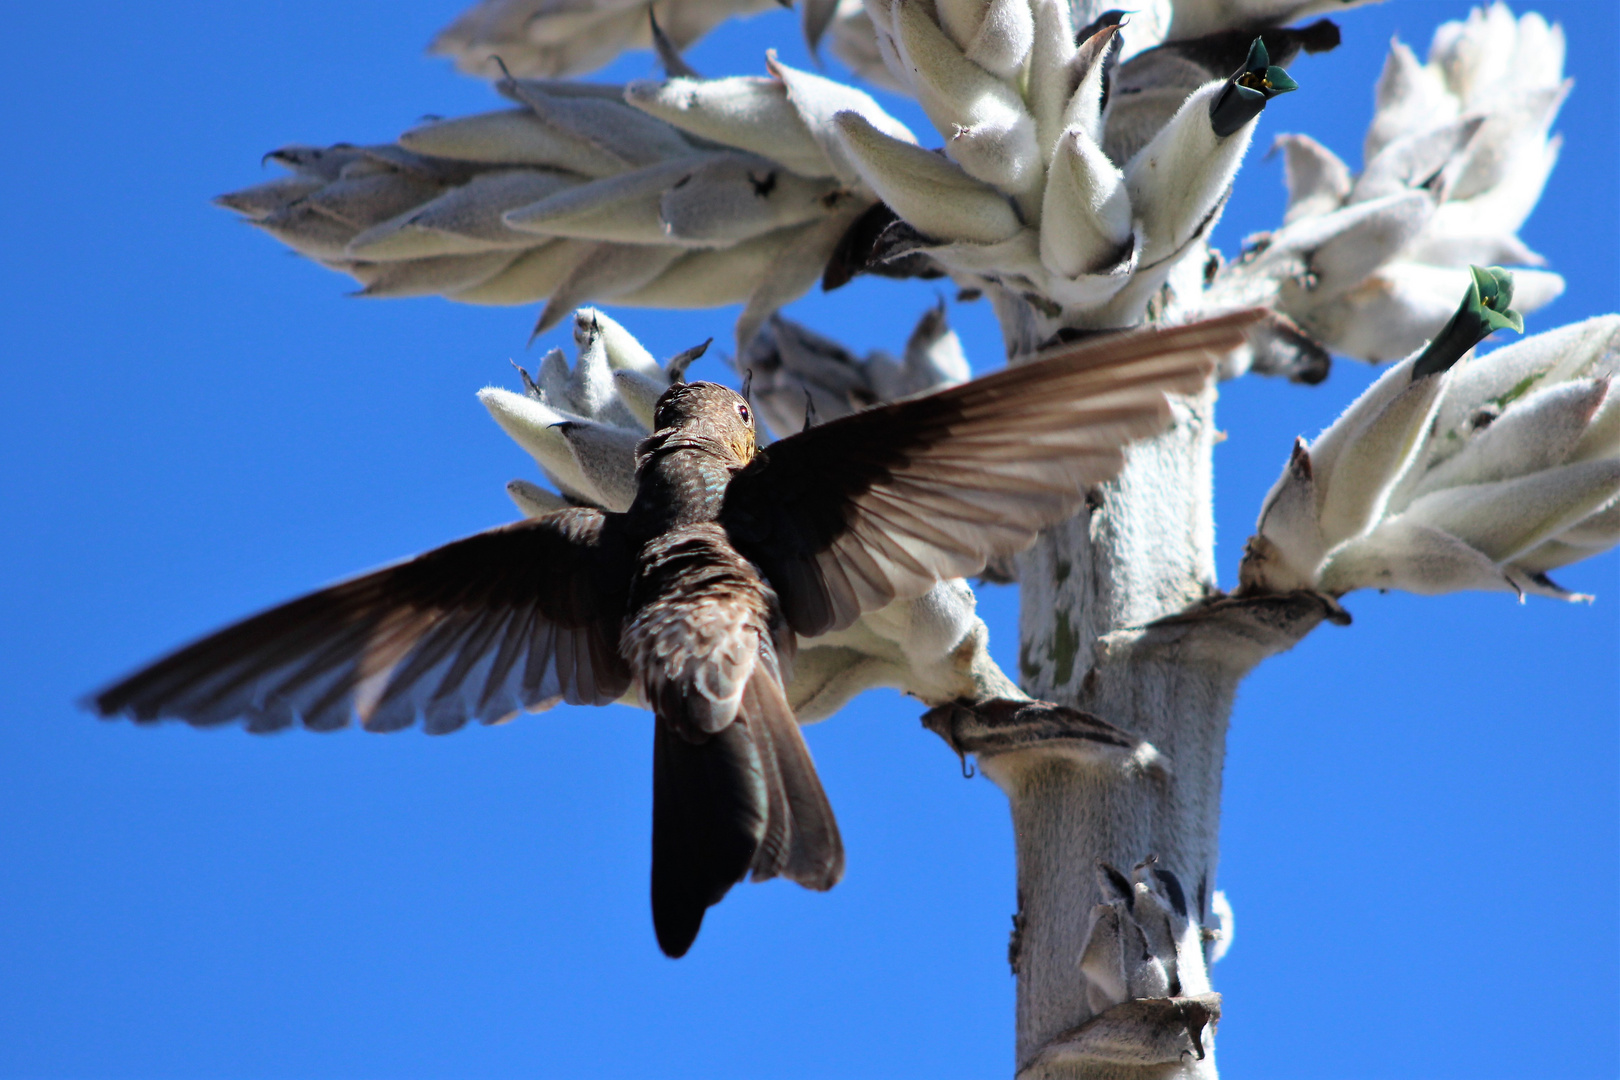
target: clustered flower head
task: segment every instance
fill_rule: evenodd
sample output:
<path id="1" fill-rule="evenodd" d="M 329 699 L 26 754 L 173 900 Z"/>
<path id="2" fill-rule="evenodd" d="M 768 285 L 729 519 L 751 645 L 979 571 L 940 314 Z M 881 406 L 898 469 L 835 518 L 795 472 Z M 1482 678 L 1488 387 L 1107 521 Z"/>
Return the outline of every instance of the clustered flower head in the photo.
<path id="1" fill-rule="evenodd" d="M 780 316 L 773 316 L 732 364 L 749 379 L 750 396 L 757 412 L 779 436 L 791 434 L 813 422 L 833 420 L 878 403 L 964 382 L 972 375 L 958 337 L 946 321 L 944 303 L 926 311 L 909 337 L 901 359 L 879 349 L 860 359 L 835 341 Z"/>
<path id="2" fill-rule="evenodd" d="M 1179 262 L 1198 251 L 1221 207 L 1265 101 L 1295 86 L 1263 39 L 1224 41 L 1212 48 L 1160 47 L 1114 67 L 1121 40 L 1136 31 L 1108 18 L 1084 29 L 1073 26 L 1071 6 L 1061 0 L 949 0 L 872 0 L 865 7 L 890 75 L 916 99 L 945 141 L 940 154 L 876 131 L 861 116 L 839 115 L 834 122 L 862 178 L 899 221 L 872 246 L 871 263 L 923 255 L 965 287 L 986 290 L 996 304 L 1012 353 L 1026 353 L 1059 329 L 1123 326 L 1137 323 Z M 1292 54 L 1303 44 L 1296 35 L 1278 34 L 1272 43 Z"/>
<path id="3" fill-rule="evenodd" d="M 571 366 L 559 348 L 547 353 L 533 376 L 521 370 L 523 392 L 488 386 L 478 396 L 500 427 L 534 458 L 554 491 L 523 479 L 508 483 L 507 493 L 525 516 L 536 516 L 576 504 L 618 511 L 628 509 L 635 495 L 635 447 L 650 433 L 656 400 L 706 348 L 689 349 L 661 365 L 627 330 L 598 310 L 582 309 L 574 313 L 575 363 Z M 988 631 L 975 612 L 975 596 L 965 581 L 942 581 L 923 597 L 862 616 L 852 627 L 803 643 L 793 664 L 787 698 L 802 722 L 829 717 L 860 691 L 877 686 L 895 686 L 930 704 L 1000 695 L 1011 683 L 987 655 Z M 938 310 L 925 316 L 907 353 L 937 359 L 961 350 Z M 917 392 L 958 381 L 967 375 L 947 363 L 934 382 L 913 386 Z M 897 365 L 899 380 L 909 386 L 923 378 L 924 365 Z M 802 329 L 780 321 L 772 327 L 779 339 Z M 837 411 L 837 400 L 828 399 L 828 412 Z M 878 367 L 896 362 L 879 356 Z M 993 694 L 979 683 L 994 684 Z"/>
<path id="4" fill-rule="evenodd" d="M 1178 877 L 1150 855 L 1129 876 L 1103 862 L 1097 865 L 1098 882 L 1104 901 L 1094 906 L 1079 965 L 1091 1017 L 1076 1027 L 1052 1037 L 1020 1071 L 1033 1071 L 1043 1066 L 1152 1066 L 1181 1065 L 1206 1058 L 1208 1041 L 1220 1017 L 1220 995 L 1211 992 L 1208 971 L 1230 929 L 1230 909 L 1217 891 L 1204 911 L 1206 898 L 1200 888 L 1195 909 Z M 1219 926 L 1204 926 L 1205 917 L 1212 917 Z"/>
<path id="5" fill-rule="evenodd" d="M 951 274 L 965 287 L 990 291 L 1017 353 L 1030 351 L 1062 327 L 1111 327 L 1138 323 L 1175 267 L 1200 251 L 1266 100 L 1295 86 L 1281 66 L 1301 48 L 1330 48 L 1338 34 L 1330 24 L 1251 37 L 1247 32 L 1149 49 L 1120 64 L 1121 42 L 1158 32 L 1120 27 L 1117 15 L 1077 30 L 1064 0 L 896 1 L 861 10 L 818 8 L 818 30 L 867 23 L 872 51 L 923 107 L 945 141 L 942 152 L 920 148 L 911 132 L 860 91 L 769 59 L 767 76 L 702 79 L 689 74 L 621 87 L 505 77 L 497 84 L 515 108 L 423 124 L 386 146 L 289 147 L 269 155 L 293 174 L 220 199 L 297 250 L 359 279 L 367 296 L 441 295 L 474 303 L 547 302 L 536 329 L 547 329 L 583 301 L 677 307 L 746 303 L 736 336 L 745 345 L 772 311 L 823 279 L 860 272 Z M 521 22 L 531 32 L 547 19 L 602 14 L 588 5 L 573 13 L 550 7 Z M 669 38 L 648 19 L 669 68 L 681 70 Z M 517 9 L 499 5 L 468 14 L 495 24 Z"/>
<path id="6" fill-rule="evenodd" d="M 480 0 L 435 35 L 428 51 L 451 58 L 464 72 L 493 77 L 504 67 L 513 74 L 532 77 L 558 77 L 588 74 L 629 50 L 656 48 L 654 22 L 674 49 L 685 49 L 726 19 L 756 14 L 777 6 L 794 7 L 792 0 L 564 0 Z M 1165 39 L 1196 38 L 1227 29 L 1281 26 L 1320 12 L 1345 9 L 1368 0 L 1151 0 L 1132 11 L 1132 20 L 1141 27 L 1142 48 Z M 813 51 L 830 31 L 833 50 L 856 74 L 886 88 L 893 88 L 877 54 L 871 20 L 865 16 L 863 0 L 799 0 L 804 36 Z"/>
<path id="7" fill-rule="evenodd" d="M 1620 371 L 1620 316 L 1606 316 L 1543 333 L 1474 359 L 1470 349 L 1495 329 L 1523 327 L 1512 310 L 1512 279 L 1505 271 L 1476 269 L 1461 308 L 1430 345 L 1390 368 L 1311 444 L 1300 441 L 1266 501 L 1242 567 L 1244 589 L 1270 591 L 1306 588 L 1337 595 L 1362 587 L 1436 594 L 1467 589 L 1506 590 L 1579 600 L 1553 582 L 1547 572 L 1608 550 L 1620 541 L 1620 397 L 1611 386 Z"/>
<path id="8" fill-rule="evenodd" d="M 1304 135 L 1281 136 L 1290 201 L 1282 228 L 1252 239 L 1241 257 L 1218 274 L 1205 301 L 1207 311 L 1261 304 L 1273 307 L 1331 351 L 1378 363 L 1407 355 L 1436 333 L 1467 282 L 1469 264 L 1537 266 L 1543 261 L 1516 236 L 1537 201 L 1558 153 L 1559 140 L 1548 133 L 1571 83 L 1563 78 L 1564 35 L 1533 12 L 1517 19 L 1499 2 L 1437 29 L 1427 63 L 1420 63 L 1406 45 L 1394 42 L 1376 91 L 1376 113 L 1366 136 L 1363 169 L 1358 177 L 1330 150 Z M 1516 305 L 1528 313 L 1556 297 L 1564 286 L 1557 274 L 1520 268 L 1516 273 Z"/>
<path id="9" fill-rule="evenodd" d="M 1279 24 L 1342 5 L 1310 0 L 1157 0 L 1125 19 L 1109 11 L 1083 27 L 1068 0 L 813 0 L 801 8 L 812 44 L 823 38 L 861 74 L 915 97 L 944 145 L 931 150 L 862 91 L 769 59 L 767 76 L 700 79 L 677 51 L 724 15 L 754 9 L 752 0 L 670 0 L 626 6 L 585 0 L 485 0 L 443 33 L 435 46 L 480 72 L 496 66 L 512 109 L 425 123 L 385 146 L 290 147 L 269 155 L 293 174 L 220 199 L 303 254 L 358 278 L 365 296 L 441 295 L 478 304 L 544 303 L 537 333 L 583 302 L 689 308 L 743 303 L 735 338 L 745 348 L 772 313 L 816 284 L 831 289 L 860 273 L 952 277 L 966 293 L 989 296 L 1012 356 L 1028 355 L 1063 332 L 1181 320 L 1259 304 L 1279 313 L 1243 363 L 1310 382 L 1325 373 L 1329 348 L 1374 361 L 1407 354 L 1439 329 L 1472 261 L 1532 265 L 1540 260 L 1516 238 L 1557 154 L 1548 130 L 1565 93 L 1562 33 L 1533 14 L 1517 20 L 1500 3 L 1439 29 L 1427 64 L 1397 43 L 1384 73 L 1360 176 L 1306 136 L 1284 136 L 1291 200 L 1285 223 L 1223 268 L 1206 247 L 1262 108 L 1296 86 L 1286 68 L 1300 52 L 1333 48 L 1339 30 L 1325 20 L 1289 30 Z M 653 43 L 672 78 L 612 86 L 512 77 L 493 59 L 524 72 L 579 72 L 641 42 Z M 1562 290 L 1556 274 L 1521 271 L 1517 303 L 1530 311 Z"/>
<path id="10" fill-rule="evenodd" d="M 474 304 L 546 303 L 535 332 L 547 330 L 586 300 L 674 308 L 746 303 L 737 334 L 745 343 L 769 314 L 813 285 L 848 226 L 874 203 L 834 130 L 834 115 L 857 115 L 886 137 L 905 141 L 911 134 L 862 92 L 772 61 L 770 77 L 645 82 L 623 87 L 508 78 L 498 85 L 515 108 L 423 124 L 384 146 L 288 147 L 269 156 L 293 174 L 219 199 L 306 256 L 355 276 L 367 296 L 442 295 Z"/>
<path id="11" fill-rule="evenodd" d="M 1211 989 L 1205 957 L 1206 945 L 1201 924 L 1203 913 L 1192 911 L 1187 894 L 1178 877 L 1151 857 L 1134 867 L 1129 878 L 1111 866 L 1099 864 L 1097 868 L 1100 890 L 1106 899 L 1092 908 L 1090 929 L 1078 963 L 1086 981 L 1088 1005 L 1094 1014 L 1131 999 L 1177 997 L 1207 993 Z"/>

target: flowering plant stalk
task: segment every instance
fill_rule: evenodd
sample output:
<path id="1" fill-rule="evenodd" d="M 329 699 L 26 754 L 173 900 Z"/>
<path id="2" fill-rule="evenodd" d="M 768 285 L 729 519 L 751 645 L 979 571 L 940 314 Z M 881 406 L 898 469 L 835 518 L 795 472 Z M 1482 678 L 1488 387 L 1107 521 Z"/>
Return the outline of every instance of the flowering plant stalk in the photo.
<path id="1" fill-rule="evenodd" d="M 539 305 L 536 335 L 574 318 L 576 363 L 554 349 L 517 390 L 483 390 L 489 413 L 536 461 L 549 488 L 521 479 L 507 489 L 525 516 L 575 504 L 622 510 L 634 492 L 634 450 L 690 353 L 660 364 L 595 303 L 627 308 L 743 306 L 731 337 L 761 416 L 779 434 L 968 377 L 968 361 L 939 311 L 924 312 L 902 356 L 859 356 L 779 311 L 811 288 L 858 287 L 861 275 L 942 278 L 993 306 L 1012 365 L 1064 341 L 1259 307 L 1267 312 L 1220 373 L 1322 381 L 1335 355 L 1389 366 L 1316 439 L 1296 442 L 1262 507 L 1233 592 L 1215 582 L 1212 513 L 1213 389 L 1177 399 L 1167 433 L 1132 449 L 1121 476 L 1088 492 L 1085 510 L 991 572 L 1023 589 L 1018 686 L 989 659 L 970 584 L 959 579 L 801 645 L 788 696 L 801 721 L 823 719 L 867 686 L 896 685 L 929 706 L 923 723 L 1006 792 L 1016 829 L 1019 905 L 1009 957 L 1018 980 L 1019 1077 L 1213 1076 L 1222 1003 L 1210 970 L 1231 943 L 1232 908 L 1217 885 L 1219 816 L 1227 718 L 1240 680 L 1323 622 L 1348 623 L 1342 597 L 1361 588 L 1432 594 L 1468 589 L 1575 600 L 1550 574 L 1620 543 L 1620 326 L 1615 315 L 1529 336 L 1481 356 L 1475 347 L 1560 295 L 1564 282 L 1518 237 L 1559 155 L 1554 121 L 1568 92 L 1561 29 L 1495 2 L 1439 29 L 1424 60 L 1396 41 L 1379 82 L 1359 173 L 1305 133 L 1281 136 L 1289 196 L 1284 219 L 1228 258 L 1209 245 L 1262 113 L 1313 99 L 1308 57 L 1337 46 L 1344 3 L 1315 0 L 1156 0 L 1125 19 L 1090 0 L 801 0 L 804 32 L 869 83 L 913 97 L 932 130 L 914 132 L 860 88 L 767 57 L 744 73 L 705 79 L 680 54 L 719 20 L 764 6 L 735 0 L 482 0 L 434 41 L 466 71 L 492 78 L 505 108 L 419 124 L 388 144 L 285 147 L 270 154 L 289 174 L 219 200 L 303 255 L 357 279 L 368 297 L 438 295 L 475 304 Z M 644 45 L 656 49 L 667 77 L 613 85 L 568 80 Z"/>

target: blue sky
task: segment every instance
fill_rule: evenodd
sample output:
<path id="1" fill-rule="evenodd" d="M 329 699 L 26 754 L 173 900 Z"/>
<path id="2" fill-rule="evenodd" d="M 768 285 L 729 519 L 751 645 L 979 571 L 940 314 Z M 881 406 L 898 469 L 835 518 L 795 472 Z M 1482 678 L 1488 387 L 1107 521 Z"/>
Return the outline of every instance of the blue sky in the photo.
<path id="1" fill-rule="evenodd" d="M 35 3 L 10 12 L 5 88 L 13 149 L 0 183 L 5 341 L 0 412 L 0 869 L 0 1077 L 994 1077 L 1011 1071 L 1013 983 L 1004 960 L 1014 875 L 1005 799 L 918 727 L 915 703 L 875 692 L 808 734 L 850 850 L 846 881 L 824 897 L 780 883 L 736 889 L 680 963 L 657 953 L 646 908 L 651 726 L 629 709 L 566 710 L 455 736 L 211 732 L 98 723 L 71 704 L 85 690 L 187 638 L 322 583 L 513 517 L 502 484 L 533 469 L 472 396 L 484 384 L 510 385 L 526 339 L 534 311 L 346 298 L 350 285 L 207 205 L 210 196 L 260 179 L 259 155 L 285 142 L 384 141 L 423 116 L 498 107 L 494 93 L 420 53 L 454 0 L 304 0 L 276 5 Z M 1232 721 L 1220 881 L 1237 911 L 1236 945 L 1214 974 L 1227 999 L 1219 1053 L 1230 1076 L 1612 1077 L 1620 1068 L 1618 565 L 1612 554 L 1560 576 L 1600 599 L 1591 608 L 1490 596 L 1351 595 L 1352 628 L 1325 627 L 1245 683 Z M 1551 0 L 1539 8 L 1566 25 L 1576 90 L 1560 118 L 1565 155 L 1525 236 L 1571 284 L 1532 331 L 1617 309 L 1620 16 L 1611 0 Z M 1315 432 L 1372 376 L 1349 361 L 1316 389 L 1249 379 L 1223 389 L 1217 470 L 1221 573 L 1229 586 L 1257 506 L 1296 434 Z M 1418 46 L 1466 4 L 1396 0 L 1343 15 L 1345 48 L 1292 69 L 1304 89 L 1268 109 L 1256 148 L 1282 130 L 1309 132 L 1355 163 L 1382 54 L 1393 33 Z M 934 287 L 867 280 L 789 312 L 861 349 L 899 346 Z M 719 32 L 689 57 L 705 73 L 757 72 L 767 45 L 802 63 L 793 16 L 776 12 Z M 1281 219 L 1281 167 L 1253 153 L 1216 240 L 1225 249 Z M 659 355 L 729 331 L 735 312 L 616 312 Z M 995 366 L 996 334 L 984 304 L 950 309 L 979 371 Z M 981 601 L 1001 657 L 1016 649 L 1016 596 L 987 588 Z M 649 73 L 640 55 L 606 73 L 615 80 Z"/>

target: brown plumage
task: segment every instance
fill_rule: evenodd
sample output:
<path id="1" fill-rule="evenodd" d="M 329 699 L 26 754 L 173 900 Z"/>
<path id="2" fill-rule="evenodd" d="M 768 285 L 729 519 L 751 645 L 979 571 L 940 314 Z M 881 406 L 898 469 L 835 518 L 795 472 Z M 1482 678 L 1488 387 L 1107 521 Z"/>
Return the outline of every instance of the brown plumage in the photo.
<path id="1" fill-rule="evenodd" d="M 658 401 L 654 434 L 638 447 L 636 501 L 625 514 L 574 508 L 473 536 L 272 609 L 188 646 L 94 695 L 88 704 L 101 714 L 147 722 L 172 717 L 200 725 L 242 720 L 251 731 L 341 728 L 355 714 L 368 730 L 399 730 L 421 717 L 428 732 L 452 731 L 474 718 L 487 723 L 563 701 L 602 705 L 634 688 L 656 714 L 652 907 L 660 946 L 675 957 L 691 946 L 706 910 L 742 877 L 787 877 L 813 889 L 828 889 L 842 876 L 843 852 L 837 826 L 783 692 L 797 636 L 825 634 L 893 601 L 921 596 L 939 579 L 976 573 L 991 558 L 1012 554 L 1077 509 L 1086 489 L 1118 474 L 1126 442 L 1162 431 L 1171 419 L 1166 393 L 1197 391 L 1256 316 L 1245 313 L 1191 326 L 1096 339 L 953 388 L 868 410 L 758 449 L 745 399 L 713 383 L 675 385 Z"/>

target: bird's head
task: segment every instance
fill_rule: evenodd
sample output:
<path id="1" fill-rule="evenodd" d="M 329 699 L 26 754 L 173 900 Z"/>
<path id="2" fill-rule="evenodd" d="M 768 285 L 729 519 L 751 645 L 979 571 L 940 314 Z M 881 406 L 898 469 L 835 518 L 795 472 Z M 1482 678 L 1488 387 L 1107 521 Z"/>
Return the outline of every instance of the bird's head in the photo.
<path id="1" fill-rule="evenodd" d="M 733 454 L 741 465 L 753 460 L 757 449 L 753 411 L 744 396 L 711 381 L 674 384 L 660 396 L 655 408 L 655 429 L 659 432 L 677 433 L 680 437 L 716 445 Z"/>

